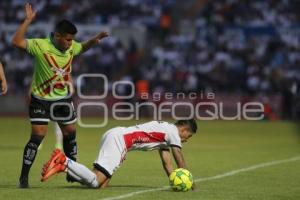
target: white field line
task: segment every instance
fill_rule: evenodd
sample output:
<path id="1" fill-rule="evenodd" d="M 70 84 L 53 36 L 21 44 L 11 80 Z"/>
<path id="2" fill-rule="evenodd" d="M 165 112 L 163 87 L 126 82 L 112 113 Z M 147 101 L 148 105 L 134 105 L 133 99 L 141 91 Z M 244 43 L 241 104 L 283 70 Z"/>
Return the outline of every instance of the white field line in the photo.
<path id="1" fill-rule="evenodd" d="M 283 164 L 284 163 L 296 161 L 300 160 L 300 156 L 296 156 L 298 157 L 293 157 L 288 159 L 272 161 L 259 164 L 248 167 L 230 171 L 225 173 L 209 177 L 195 179 L 194 182 L 202 182 L 219 179 L 235 175 L 239 173 L 256 170 L 256 169 L 263 168 L 275 165 Z M 122 195 L 119 196 L 104 198 L 100 200 L 115 200 L 127 198 L 137 195 L 150 192 L 165 190 L 170 188 L 169 186 L 166 186 L 162 187 L 153 189 L 143 190 Z"/>

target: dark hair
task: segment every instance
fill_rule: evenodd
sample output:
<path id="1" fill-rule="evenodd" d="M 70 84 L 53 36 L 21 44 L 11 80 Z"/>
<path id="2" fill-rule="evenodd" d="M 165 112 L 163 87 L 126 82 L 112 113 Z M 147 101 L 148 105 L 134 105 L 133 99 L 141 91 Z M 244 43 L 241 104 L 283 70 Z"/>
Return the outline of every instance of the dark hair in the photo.
<path id="1" fill-rule="evenodd" d="M 197 131 L 197 124 L 195 120 L 193 119 L 189 119 L 185 120 L 179 120 L 174 124 L 177 126 L 182 126 L 186 125 L 189 126 L 190 129 L 192 133 L 196 133 Z"/>
<path id="2" fill-rule="evenodd" d="M 64 20 L 59 21 L 55 26 L 55 32 L 62 34 L 66 34 L 66 33 L 74 35 L 77 33 L 77 29 L 75 25 L 71 22 L 67 20 L 64 19 Z"/>

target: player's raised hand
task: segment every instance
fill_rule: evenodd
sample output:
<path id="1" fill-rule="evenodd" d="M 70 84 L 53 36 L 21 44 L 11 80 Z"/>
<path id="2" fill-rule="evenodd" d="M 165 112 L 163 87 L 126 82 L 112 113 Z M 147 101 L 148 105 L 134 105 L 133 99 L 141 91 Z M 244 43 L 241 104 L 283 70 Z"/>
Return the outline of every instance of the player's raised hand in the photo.
<path id="1" fill-rule="evenodd" d="M 36 15 L 36 11 L 33 10 L 31 4 L 27 3 L 25 5 L 25 11 L 26 17 L 25 19 L 30 21 L 30 22 L 34 19 Z"/>
<path id="2" fill-rule="evenodd" d="M 103 31 L 101 32 L 95 36 L 91 38 L 86 41 L 82 42 L 82 52 L 84 52 L 91 48 L 93 46 L 99 44 L 102 39 L 109 36 L 108 32 Z"/>
<path id="3" fill-rule="evenodd" d="M 102 39 L 106 37 L 108 37 L 109 33 L 108 35 L 108 32 L 103 31 L 101 32 L 96 36 L 95 36 L 94 40 L 95 38 L 97 44 L 98 43 L 102 40 L 100 39 Z"/>

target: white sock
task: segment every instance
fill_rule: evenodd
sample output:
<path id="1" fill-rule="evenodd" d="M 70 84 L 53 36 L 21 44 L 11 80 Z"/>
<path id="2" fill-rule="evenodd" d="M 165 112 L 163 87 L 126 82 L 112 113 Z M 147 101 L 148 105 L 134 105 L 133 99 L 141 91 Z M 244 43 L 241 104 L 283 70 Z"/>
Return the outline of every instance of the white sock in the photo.
<path id="1" fill-rule="evenodd" d="M 75 174 L 70 170 L 67 169 L 67 174 L 71 176 L 73 178 L 78 182 L 84 184 L 84 183 L 81 177 L 80 177 Z"/>
<path id="2" fill-rule="evenodd" d="M 56 140 L 56 144 L 60 144 L 62 147 L 63 141 L 63 136 L 60 128 L 57 122 L 55 122 L 55 126 L 54 127 L 55 131 L 53 132 L 55 132 Z"/>
<path id="3" fill-rule="evenodd" d="M 99 187 L 100 184 L 98 183 L 96 174 L 83 165 L 72 160 L 68 158 L 67 157 L 66 164 L 68 171 L 70 171 L 79 179 L 81 179 L 81 182 L 86 185 L 91 187 L 95 188 Z"/>

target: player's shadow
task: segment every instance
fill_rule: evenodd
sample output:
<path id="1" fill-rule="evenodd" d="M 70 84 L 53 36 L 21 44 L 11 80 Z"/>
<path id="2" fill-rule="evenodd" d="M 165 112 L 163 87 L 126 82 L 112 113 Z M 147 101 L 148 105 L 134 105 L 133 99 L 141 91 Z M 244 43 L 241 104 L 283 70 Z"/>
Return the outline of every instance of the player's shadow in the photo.
<path id="1" fill-rule="evenodd" d="M 90 188 L 86 186 L 80 185 L 73 185 L 71 186 L 57 186 L 52 188 L 56 188 L 69 189 L 77 189 L 75 190 L 80 189 L 85 190 L 89 190 L 98 189 L 96 188 Z"/>
<path id="2" fill-rule="evenodd" d="M 155 189 L 159 187 L 148 186 L 136 185 L 109 185 L 107 188 L 107 189 L 112 188 L 136 188 L 151 189 Z M 55 188 L 75 189 L 90 189 L 88 190 L 99 189 L 97 188 L 90 188 L 86 186 L 80 185 L 74 185 L 70 186 L 60 186 Z"/>
<path id="3" fill-rule="evenodd" d="M 107 187 L 112 188 L 144 188 L 147 189 L 145 188 L 154 189 L 159 187 L 150 186 L 136 185 L 110 185 Z"/>

